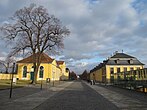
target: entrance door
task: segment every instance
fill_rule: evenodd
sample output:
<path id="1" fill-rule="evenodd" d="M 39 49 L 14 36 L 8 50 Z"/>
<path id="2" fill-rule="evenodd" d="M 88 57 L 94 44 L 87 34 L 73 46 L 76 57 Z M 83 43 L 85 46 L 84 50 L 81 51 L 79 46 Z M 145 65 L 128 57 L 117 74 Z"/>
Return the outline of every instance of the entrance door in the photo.
<path id="1" fill-rule="evenodd" d="M 34 72 L 30 72 L 30 80 L 34 81 Z"/>

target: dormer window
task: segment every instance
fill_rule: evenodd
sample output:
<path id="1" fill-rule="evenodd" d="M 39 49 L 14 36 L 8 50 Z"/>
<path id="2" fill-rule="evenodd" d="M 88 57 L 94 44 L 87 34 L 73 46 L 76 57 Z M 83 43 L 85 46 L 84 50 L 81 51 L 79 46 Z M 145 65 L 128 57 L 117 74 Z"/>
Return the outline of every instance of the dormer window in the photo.
<path id="1" fill-rule="evenodd" d="M 133 64 L 133 59 L 130 59 L 129 62 L 131 64 Z"/>
<path id="2" fill-rule="evenodd" d="M 119 63 L 119 59 L 115 60 L 115 61 L 117 65 Z"/>

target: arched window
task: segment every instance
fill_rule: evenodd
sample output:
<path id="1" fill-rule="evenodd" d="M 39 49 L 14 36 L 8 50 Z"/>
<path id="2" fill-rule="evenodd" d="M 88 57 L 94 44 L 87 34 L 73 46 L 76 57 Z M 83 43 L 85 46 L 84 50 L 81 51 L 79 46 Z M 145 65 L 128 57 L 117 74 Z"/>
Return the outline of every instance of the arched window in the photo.
<path id="1" fill-rule="evenodd" d="M 39 78 L 43 78 L 44 68 L 42 65 L 40 68 L 39 74 Z"/>
<path id="2" fill-rule="evenodd" d="M 32 66 L 31 71 L 32 72 L 34 72 L 34 66 Z"/>
<path id="3" fill-rule="evenodd" d="M 23 69 L 23 77 L 27 77 L 27 66 L 24 66 Z"/>

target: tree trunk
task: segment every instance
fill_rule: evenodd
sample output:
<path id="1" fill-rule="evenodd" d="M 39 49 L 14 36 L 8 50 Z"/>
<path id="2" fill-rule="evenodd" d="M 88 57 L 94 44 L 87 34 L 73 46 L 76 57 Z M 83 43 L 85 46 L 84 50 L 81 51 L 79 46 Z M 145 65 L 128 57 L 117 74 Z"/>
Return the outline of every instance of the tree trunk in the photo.
<path id="1" fill-rule="evenodd" d="M 37 78 L 38 72 L 41 62 L 41 54 L 43 54 L 39 52 L 38 54 L 37 52 L 38 55 L 35 54 L 34 61 L 34 79 L 33 84 L 36 84 L 37 82 Z"/>
<path id="2" fill-rule="evenodd" d="M 40 64 L 39 65 L 38 63 L 34 69 L 34 79 L 33 84 L 36 84 L 37 82 L 37 77 Z"/>

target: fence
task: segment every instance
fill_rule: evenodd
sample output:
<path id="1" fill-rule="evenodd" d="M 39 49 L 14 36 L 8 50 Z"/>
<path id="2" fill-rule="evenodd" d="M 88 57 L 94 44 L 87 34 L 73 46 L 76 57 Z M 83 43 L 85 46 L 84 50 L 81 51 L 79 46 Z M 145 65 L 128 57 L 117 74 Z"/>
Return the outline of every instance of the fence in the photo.
<path id="1" fill-rule="evenodd" d="M 114 85 L 124 88 L 132 89 L 135 90 L 145 92 L 147 92 L 147 68 L 143 68 L 145 69 L 135 70 L 124 72 L 117 73 L 111 74 L 110 82 Z"/>

